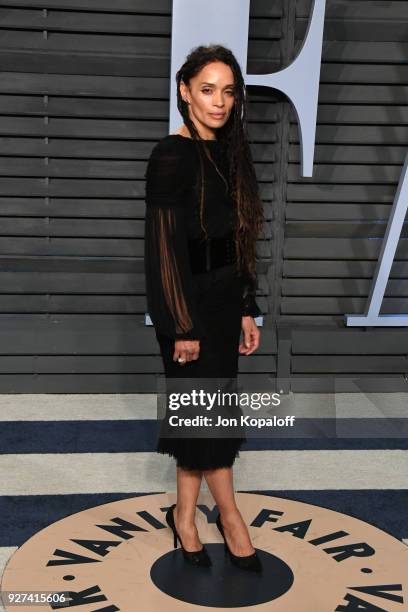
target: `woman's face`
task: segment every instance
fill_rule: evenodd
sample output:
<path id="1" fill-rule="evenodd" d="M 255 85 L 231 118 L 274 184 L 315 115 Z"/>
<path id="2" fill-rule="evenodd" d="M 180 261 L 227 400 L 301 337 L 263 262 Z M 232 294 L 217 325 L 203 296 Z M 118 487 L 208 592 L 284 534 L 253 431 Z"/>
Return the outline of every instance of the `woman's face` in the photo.
<path id="1" fill-rule="evenodd" d="M 190 79 L 189 88 L 181 81 L 180 86 L 181 96 L 189 103 L 189 116 L 202 138 L 210 138 L 214 136 L 215 130 L 223 126 L 228 120 L 235 102 L 234 89 L 234 76 L 230 67 L 222 62 L 218 61 L 206 65 L 196 76 Z"/>

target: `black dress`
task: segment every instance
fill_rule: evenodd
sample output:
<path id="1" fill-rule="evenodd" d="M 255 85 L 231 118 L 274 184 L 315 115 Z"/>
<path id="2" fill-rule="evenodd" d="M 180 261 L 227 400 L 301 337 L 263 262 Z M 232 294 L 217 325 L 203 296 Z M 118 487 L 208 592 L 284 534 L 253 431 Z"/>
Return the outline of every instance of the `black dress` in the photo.
<path id="1" fill-rule="evenodd" d="M 200 184 L 199 157 L 194 140 L 177 134 L 170 134 L 159 141 L 152 150 L 146 170 L 145 269 L 147 304 L 160 348 L 167 383 L 177 378 L 217 378 L 237 380 L 241 318 L 245 315 L 258 316 L 261 312 L 255 300 L 256 282 L 237 272 L 236 263 L 228 263 L 212 270 L 196 272 L 197 267 L 196 254 L 192 247 L 203 234 L 199 218 Z M 175 457 L 177 465 L 185 469 L 209 469 L 232 466 L 246 437 L 243 433 L 225 437 L 216 436 L 198 437 L 196 428 L 194 437 L 177 437 L 159 434 L 156 451 Z M 237 218 L 235 206 L 228 187 L 209 160 L 205 158 L 205 176 L 204 225 L 211 240 L 229 235 L 233 232 Z M 173 360 L 175 339 L 200 339 L 199 359 L 181 365 Z M 227 178 L 227 161 L 221 151 L 221 143 L 215 140 L 205 140 L 221 173 Z"/>

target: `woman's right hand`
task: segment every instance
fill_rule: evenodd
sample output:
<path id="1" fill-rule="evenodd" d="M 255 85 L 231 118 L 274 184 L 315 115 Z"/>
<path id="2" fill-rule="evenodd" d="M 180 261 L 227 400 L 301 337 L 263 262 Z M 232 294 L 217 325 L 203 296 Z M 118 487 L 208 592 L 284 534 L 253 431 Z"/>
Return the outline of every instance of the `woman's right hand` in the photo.
<path id="1" fill-rule="evenodd" d="M 179 358 L 185 360 L 182 362 L 178 362 L 180 366 L 184 366 L 187 362 L 199 359 L 200 345 L 200 340 L 176 340 L 174 349 L 173 360 L 177 362 Z"/>

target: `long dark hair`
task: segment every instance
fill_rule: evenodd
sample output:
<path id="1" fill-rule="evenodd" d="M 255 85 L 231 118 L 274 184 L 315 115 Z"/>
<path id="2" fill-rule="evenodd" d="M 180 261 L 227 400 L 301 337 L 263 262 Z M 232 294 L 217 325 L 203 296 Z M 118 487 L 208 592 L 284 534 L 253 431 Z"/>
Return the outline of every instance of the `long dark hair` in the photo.
<path id="1" fill-rule="evenodd" d="M 235 103 L 228 121 L 216 133 L 221 149 L 229 161 L 229 184 L 231 188 L 231 195 L 236 204 L 238 221 L 234 239 L 239 271 L 254 278 L 256 273 L 256 242 L 259 234 L 263 229 L 264 218 L 262 202 L 259 193 L 257 180 L 248 139 L 247 116 L 247 98 L 246 89 L 240 66 L 231 50 L 221 45 L 211 45 L 209 46 L 198 46 L 191 51 L 176 75 L 177 87 L 177 107 L 198 148 L 199 153 L 201 177 L 200 217 L 202 230 L 207 235 L 203 222 L 204 192 L 204 180 L 203 155 L 207 156 L 214 164 L 220 174 L 204 140 L 200 139 L 199 134 L 189 116 L 188 103 L 181 97 L 180 84 L 181 80 L 188 86 L 191 78 L 197 75 L 203 67 L 212 62 L 219 61 L 231 67 L 234 77 L 234 91 Z"/>

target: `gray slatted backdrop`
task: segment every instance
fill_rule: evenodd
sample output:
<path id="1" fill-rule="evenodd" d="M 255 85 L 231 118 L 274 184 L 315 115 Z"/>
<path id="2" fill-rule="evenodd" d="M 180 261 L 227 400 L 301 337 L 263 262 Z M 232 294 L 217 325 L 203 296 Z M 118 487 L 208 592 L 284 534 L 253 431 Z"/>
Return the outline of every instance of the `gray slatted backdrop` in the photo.
<path id="1" fill-rule="evenodd" d="M 147 158 L 154 144 L 168 132 L 171 0 L 7 0 L 0 2 L 1 60 L 0 99 L 0 208 L 2 217 L 0 251 L 0 392 L 122 393 L 155 392 L 155 375 L 163 370 L 153 328 L 144 324 L 146 306 L 143 269 L 144 175 Z M 343 313 L 362 313 L 407 146 L 406 32 L 408 13 L 407 2 L 327 0 L 314 172 L 313 178 L 300 178 L 298 129 L 292 109 L 283 95 L 260 88 L 249 88 L 252 147 L 267 219 L 264 237 L 259 240 L 259 303 L 265 315 L 261 347 L 252 357 L 240 357 L 240 379 L 247 389 L 272 389 L 278 376 L 279 388 L 298 390 L 332 389 L 334 375 L 343 379 L 351 376 L 378 377 L 379 390 L 406 388 L 408 329 L 345 329 Z M 251 1 L 248 72 L 272 72 L 290 63 L 304 38 L 311 5 L 305 0 Z M 382 312 L 408 313 L 406 241 L 401 239 Z"/>

